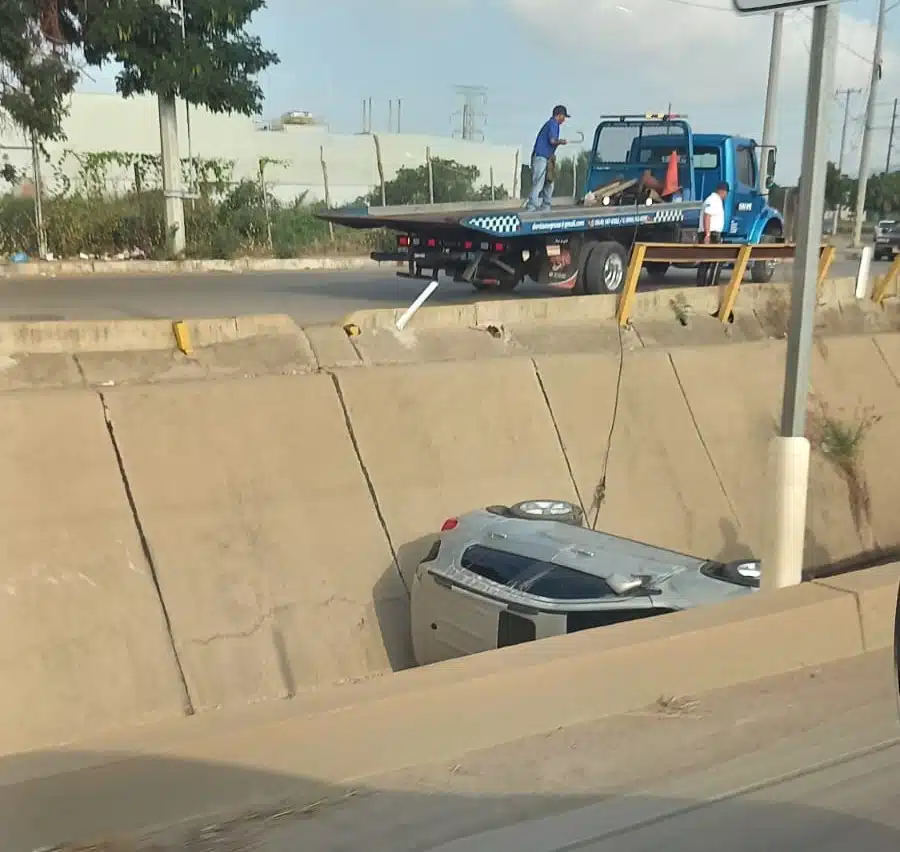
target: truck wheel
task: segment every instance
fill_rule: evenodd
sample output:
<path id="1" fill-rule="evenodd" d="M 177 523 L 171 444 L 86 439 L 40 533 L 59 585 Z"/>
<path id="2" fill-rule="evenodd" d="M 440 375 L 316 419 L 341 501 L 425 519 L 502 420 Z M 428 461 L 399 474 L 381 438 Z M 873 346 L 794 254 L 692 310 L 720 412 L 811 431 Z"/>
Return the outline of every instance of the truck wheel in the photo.
<path id="1" fill-rule="evenodd" d="M 644 264 L 644 268 L 652 279 L 656 281 L 662 281 L 665 277 L 670 267 L 670 263 L 664 262 L 649 262 Z"/>
<path id="2" fill-rule="evenodd" d="M 773 279 L 775 271 L 776 265 L 775 261 L 755 261 L 750 264 L 751 280 L 755 283 L 769 283 Z M 768 232 L 762 235 L 760 243 L 774 243 L 779 241 L 781 234 L 777 232 Z"/>
<path id="3" fill-rule="evenodd" d="M 613 294 L 620 292 L 623 286 L 628 263 L 626 250 L 620 243 L 612 241 L 584 245 L 588 253 L 579 273 L 580 290 L 588 295 Z"/>

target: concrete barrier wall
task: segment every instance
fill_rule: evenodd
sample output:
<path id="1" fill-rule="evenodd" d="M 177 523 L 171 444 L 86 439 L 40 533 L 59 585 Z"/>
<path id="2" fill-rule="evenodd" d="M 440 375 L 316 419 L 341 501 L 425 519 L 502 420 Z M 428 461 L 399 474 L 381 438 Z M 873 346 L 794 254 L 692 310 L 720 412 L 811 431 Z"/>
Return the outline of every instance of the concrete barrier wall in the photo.
<path id="1" fill-rule="evenodd" d="M 0 456 L 0 693 L 0 754 L 80 737 L 98 730 L 180 715 L 184 710 L 184 695 L 154 584 L 110 442 L 101 402 L 94 393 L 61 391 L 50 393 L 5 394 L 0 409 L 4 451 Z"/>
<path id="2" fill-rule="evenodd" d="M 2 577 L 4 698 L 0 700 L 0 752 L 46 745 L 138 721 L 286 697 L 409 666 L 407 599 L 400 572 L 408 573 L 445 517 L 481 506 L 536 497 L 579 499 L 590 512 L 606 462 L 608 435 L 616 413 L 598 528 L 708 557 L 729 558 L 759 551 L 768 487 L 764 474 L 768 443 L 776 431 L 784 357 L 782 342 L 625 353 L 617 408 L 618 358 L 606 355 L 554 356 L 342 370 L 336 373 L 114 388 L 102 391 L 6 394 L 1 411 L 9 447 L 2 479 L 6 556 Z M 881 417 L 863 443 L 874 539 L 883 546 L 900 542 L 900 480 L 890 469 L 900 410 L 900 336 L 830 338 L 816 353 L 812 386 L 836 420 L 850 427 L 866 405 Z M 852 512 L 846 479 L 833 464 L 815 453 L 811 476 L 808 563 L 820 563 L 860 551 L 865 541 Z M 884 602 L 866 586 L 852 591 L 875 642 L 882 642 Z M 846 579 L 831 583 L 846 596 Z"/>

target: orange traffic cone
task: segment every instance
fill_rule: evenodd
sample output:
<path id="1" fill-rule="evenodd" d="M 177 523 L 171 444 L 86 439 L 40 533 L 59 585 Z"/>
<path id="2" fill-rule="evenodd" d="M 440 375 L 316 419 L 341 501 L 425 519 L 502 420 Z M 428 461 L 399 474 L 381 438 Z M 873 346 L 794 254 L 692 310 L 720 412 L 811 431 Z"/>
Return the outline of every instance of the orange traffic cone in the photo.
<path id="1" fill-rule="evenodd" d="M 667 197 L 672 195 L 680 189 L 678 174 L 678 155 L 676 151 L 673 151 L 670 156 L 662 192 L 659 194 L 663 197 Z"/>

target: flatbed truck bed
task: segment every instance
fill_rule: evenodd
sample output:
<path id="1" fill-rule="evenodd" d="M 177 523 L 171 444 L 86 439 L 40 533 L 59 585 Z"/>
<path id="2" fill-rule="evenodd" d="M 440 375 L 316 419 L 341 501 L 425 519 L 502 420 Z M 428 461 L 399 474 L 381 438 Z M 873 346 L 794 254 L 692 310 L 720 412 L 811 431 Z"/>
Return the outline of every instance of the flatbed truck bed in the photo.
<path id="1" fill-rule="evenodd" d="M 507 201 L 476 204 L 447 204 L 362 208 L 324 211 L 319 217 L 334 224 L 357 229 L 386 229 L 398 233 L 396 250 L 371 253 L 374 260 L 405 263 L 406 270 L 397 273 L 405 277 L 434 279 L 442 272 L 472 284 L 477 290 L 496 289 L 512 291 L 526 276 L 546 285 L 574 292 L 593 293 L 617 292 L 622 285 L 631 247 L 635 242 L 670 242 L 695 241 L 701 206 L 698 202 L 662 203 L 636 203 L 590 207 L 571 199 L 560 199 L 551 211 L 530 212 Z"/>

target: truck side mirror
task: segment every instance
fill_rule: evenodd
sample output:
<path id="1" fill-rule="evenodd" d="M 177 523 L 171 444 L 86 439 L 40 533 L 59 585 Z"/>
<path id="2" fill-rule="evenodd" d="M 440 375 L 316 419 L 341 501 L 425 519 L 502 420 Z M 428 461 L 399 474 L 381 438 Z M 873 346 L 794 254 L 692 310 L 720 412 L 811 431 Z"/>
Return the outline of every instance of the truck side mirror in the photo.
<path id="1" fill-rule="evenodd" d="M 766 164 L 766 183 L 768 189 L 774 184 L 774 176 L 776 168 L 776 148 L 772 147 L 767 150 L 766 155 L 767 159 Z"/>

